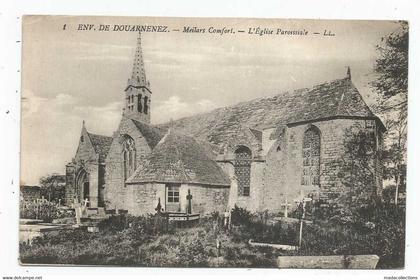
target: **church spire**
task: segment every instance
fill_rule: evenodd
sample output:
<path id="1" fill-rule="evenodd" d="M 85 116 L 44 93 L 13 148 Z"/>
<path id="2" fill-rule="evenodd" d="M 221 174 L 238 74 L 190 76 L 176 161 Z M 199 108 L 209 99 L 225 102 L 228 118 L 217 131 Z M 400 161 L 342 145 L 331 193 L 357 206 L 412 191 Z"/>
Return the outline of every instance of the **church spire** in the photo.
<path id="1" fill-rule="evenodd" d="M 127 86 L 125 90 L 125 105 L 123 109 L 123 116 L 132 119 L 146 123 L 150 123 L 151 92 L 149 83 L 146 78 L 145 67 L 143 59 L 142 48 L 141 34 L 139 33 L 138 35 L 136 48 L 134 58 L 133 66 L 131 76 L 128 80 Z"/>
<path id="2" fill-rule="evenodd" d="M 149 83 L 146 78 L 146 76 L 143 58 L 142 48 L 141 33 L 139 32 L 137 40 L 137 42 L 134 60 L 133 65 L 131 78 L 128 81 L 128 86 L 139 87 L 144 87 L 148 88 L 149 87 Z"/>

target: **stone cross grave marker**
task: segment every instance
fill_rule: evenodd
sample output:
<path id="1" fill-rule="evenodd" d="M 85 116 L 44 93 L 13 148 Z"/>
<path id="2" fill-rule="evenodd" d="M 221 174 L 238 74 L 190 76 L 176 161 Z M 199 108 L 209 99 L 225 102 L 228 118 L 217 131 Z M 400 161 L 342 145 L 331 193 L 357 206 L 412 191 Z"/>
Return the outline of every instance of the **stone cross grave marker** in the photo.
<path id="1" fill-rule="evenodd" d="M 301 208 L 302 206 L 302 214 L 300 220 L 299 240 L 299 247 L 301 247 L 302 238 L 303 224 L 303 219 L 305 218 L 306 204 L 308 202 L 312 201 L 312 199 L 307 197 L 306 198 L 302 189 L 298 198 L 294 200 L 296 204 L 297 202 Z"/>
<path id="2" fill-rule="evenodd" d="M 79 203 L 75 205 L 75 213 L 76 219 L 76 223 L 79 227 L 81 224 L 81 219 L 82 211 L 81 206 Z"/>
<path id="3" fill-rule="evenodd" d="M 88 198 L 87 197 L 84 201 L 84 207 L 88 207 L 87 206 L 89 202 Z"/>
<path id="4" fill-rule="evenodd" d="M 224 214 L 224 227 L 227 229 L 229 229 L 230 225 L 230 211 L 225 211 Z"/>
<path id="5" fill-rule="evenodd" d="M 283 207 L 284 207 L 284 217 L 286 217 L 287 219 L 288 215 L 288 210 L 291 205 L 292 204 L 288 203 L 287 197 L 286 195 L 285 202 L 280 205 Z"/>
<path id="6" fill-rule="evenodd" d="M 188 199 L 188 204 L 187 213 L 190 214 L 192 213 L 192 206 L 191 201 L 193 197 L 190 192 L 190 189 L 188 189 L 188 195 L 186 197 L 187 201 Z"/>

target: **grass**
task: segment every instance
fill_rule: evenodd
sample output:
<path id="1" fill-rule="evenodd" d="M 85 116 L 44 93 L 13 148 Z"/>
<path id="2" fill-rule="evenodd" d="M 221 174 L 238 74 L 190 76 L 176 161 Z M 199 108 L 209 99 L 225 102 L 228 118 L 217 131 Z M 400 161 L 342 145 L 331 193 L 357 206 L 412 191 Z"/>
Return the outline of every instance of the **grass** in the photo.
<path id="1" fill-rule="evenodd" d="M 404 267 L 405 209 L 393 209 L 388 205 L 368 209 L 360 209 L 350 217 L 318 221 L 304 226 L 302 247 L 297 251 L 286 252 L 271 248 L 253 247 L 248 244 L 249 238 L 261 242 L 297 245 L 298 224 L 290 225 L 279 223 L 272 225 L 267 222 L 267 215 L 252 215 L 243 209 L 235 208 L 232 212 L 232 227 L 229 231 L 223 228 L 223 223 L 217 215 L 201 220 L 198 226 L 191 228 L 176 228 L 171 224 L 155 216 L 142 217 L 114 216 L 100 223 L 101 232 L 97 233 L 89 233 L 81 229 L 60 232 L 57 236 L 48 235 L 34 240 L 31 245 L 20 244 L 20 256 L 22 263 L 53 264 L 111 265 L 126 266 L 175 267 L 276 267 L 276 257 L 283 255 L 334 255 L 375 254 L 381 257 L 377 268 L 400 268 Z"/>
<path id="2" fill-rule="evenodd" d="M 97 233 L 89 233 L 80 229 L 60 232 L 58 236 L 47 236 L 34 240 L 32 245 L 21 244 L 20 251 L 20 256 L 22 263 L 54 264 L 112 265 L 125 266 L 172 267 L 274 267 L 276 253 L 272 250 L 251 248 L 246 242 L 234 242 L 229 234 L 222 231 L 214 230 L 210 223 L 206 222 L 194 228 L 178 229 L 174 232 L 157 234 L 144 233 L 140 236 L 137 232 L 138 229 L 129 228 L 121 230 L 104 231 Z M 219 253 L 216 247 L 216 239 L 218 239 L 221 245 L 219 258 Z"/>

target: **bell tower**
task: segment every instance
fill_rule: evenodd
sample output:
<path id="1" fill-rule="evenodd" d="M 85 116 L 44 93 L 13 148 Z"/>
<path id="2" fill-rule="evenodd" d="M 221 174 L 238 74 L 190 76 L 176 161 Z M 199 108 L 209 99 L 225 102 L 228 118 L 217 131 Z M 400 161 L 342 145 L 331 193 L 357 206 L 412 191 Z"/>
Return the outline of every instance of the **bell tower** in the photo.
<path id="1" fill-rule="evenodd" d="M 123 111 L 123 116 L 139 121 L 150 124 L 150 111 L 151 95 L 150 84 L 146 77 L 142 51 L 141 40 L 141 33 L 139 32 L 135 54 L 134 59 L 132 72 L 131 76 L 128 80 L 127 86 L 125 90 L 125 105 Z"/>

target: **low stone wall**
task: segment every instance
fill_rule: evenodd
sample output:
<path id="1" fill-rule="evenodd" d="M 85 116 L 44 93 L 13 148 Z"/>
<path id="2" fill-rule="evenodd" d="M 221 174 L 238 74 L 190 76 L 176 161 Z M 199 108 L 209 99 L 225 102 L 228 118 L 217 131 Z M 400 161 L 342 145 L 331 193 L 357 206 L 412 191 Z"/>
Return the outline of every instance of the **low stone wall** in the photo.
<path id="1" fill-rule="evenodd" d="M 254 242 L 251 238 L 248 243 L 249 243 L 250 246 L 257 247 L 268 247 L 276 249 L 278 249 L 286 251 L 294 251 L 299 249 L 299 247 L 297 246 L 281 244 L 274 244 L 268 243 Z"/>
<path id="2" fill-rule="evenodd" d="M 68 230 L 72 228 L 68 225 L 60 225 L 48 223 L 41 223 L 39 224 L 20 224 L 19 229 L 19 242 L 24 242 L 30 244 L 34 238 L 42 236 L 46 234 L 57 235 L 60 231 L 61 230 Z"/>
<path id="3" fill-rule="evenodd" d="M 277 264 L 279 268 L 292 268 L 315 269 L 319 268 L 322 269 L 375 269 L 380 257 L 376 255 L 338 255 L 334 256 L 282 256 L 277 258 Z"/>

